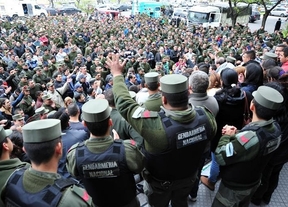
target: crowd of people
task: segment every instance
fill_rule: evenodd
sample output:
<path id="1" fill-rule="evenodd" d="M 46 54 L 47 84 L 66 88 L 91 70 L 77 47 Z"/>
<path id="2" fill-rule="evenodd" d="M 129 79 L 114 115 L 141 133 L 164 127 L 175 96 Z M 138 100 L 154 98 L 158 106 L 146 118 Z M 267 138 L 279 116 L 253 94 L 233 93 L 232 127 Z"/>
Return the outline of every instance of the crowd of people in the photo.
<path id="1" fill-rule="evenodd" d="M 72 206 L 106 206 L 129 207 L 140 206 L 136 192 L 144 190 L 151 206 L 159 207 L 166 206 L 186 207 L 188 198 L 195 203 L 200 181 L 213 192 L 217 181 L 221 178 L 221 183 L 213 202 L 212 207 L 231 206 L 245 207 L 252 203 L 259 205 L 263 202 L 268 204 L 277 186 L 281 169 L 288 160 L 287 135 L 288 121 L 287 113 L 288 41 L 280 30 L 269 34 L 262 27 L 252 32 L 247 25 L 226 25 L 204 28 L 200 25 L 187 28 L 183 22 L 174 25 L 164 18 L 154 19 L 144 15 L 113 18 L 102 16 L 96 19 L 79 16 L 33 17 L 21 20 L 0 19 L 0 173 L 2 178 L 0 206 Z M 211 160 L 210 176 L 201 176 L 201 170 L 207 161 Z M 140 173 L 145 185 L 136 185 L 134 178 L 136 174 Z"/>

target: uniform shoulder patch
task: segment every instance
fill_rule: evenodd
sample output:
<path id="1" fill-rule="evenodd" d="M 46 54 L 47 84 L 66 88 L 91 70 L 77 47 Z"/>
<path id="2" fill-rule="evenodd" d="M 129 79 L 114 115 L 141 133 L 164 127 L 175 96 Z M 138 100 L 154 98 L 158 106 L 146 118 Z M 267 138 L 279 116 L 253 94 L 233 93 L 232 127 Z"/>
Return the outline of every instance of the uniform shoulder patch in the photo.
<path id="1" fill-rule="evenodd" d="M 158 116 L 158 112 L 146 110 L 141 113 L 141 118 L 156 118 Z"/>
<path id="2" fill-rule="evenodd" d="M 84 201 L 89 204 L 89 207 L 92 203 L 92 199 L 89 195 L 85 189 L 78 187 L 80 186 L 74 185 L 73 185 L 71 189 L 72 192 L 79 197 Z"/>
<path id="3" fill-rule="evenodd" d="M 256 133 L 251 131 L 245 131 L 247 132 L 242 132 L 236 135 L 236 137 L 239 143 L 243 146 L 245 145 L 252 140 L 252 138 L 256 136 Z"/>
<path id="4" fill-rule="evenodd" d="M 137 119 L 141 117 L 141 113 L 146 109 L 142 107 L 138 107 L 134 112 L 132 116 L 132 118 L 133 118 Z"/>

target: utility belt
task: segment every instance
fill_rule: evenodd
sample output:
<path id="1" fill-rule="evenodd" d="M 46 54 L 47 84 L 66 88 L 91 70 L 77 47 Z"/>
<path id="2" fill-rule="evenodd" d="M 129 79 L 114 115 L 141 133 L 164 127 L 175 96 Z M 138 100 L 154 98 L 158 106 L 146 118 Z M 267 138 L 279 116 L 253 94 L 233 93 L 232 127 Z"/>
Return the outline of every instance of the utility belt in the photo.
<path id="1" fill-rule="evenodd" d="M 221 181 L 223 184 L 225 186 L 233 190 L 246 190 L 254 187 L 255 186 L 260 184 L 260 180 L 262 179 L 260 179 L 253 183 L 247 184 L 234 183 L 229 181 L 226 181 L 222 179 Z"/>
<path id="2" fill-rule="evenodd" d="M 173 180 L 163 180 L 156 178 L 150 174 L 150 172 L 145 169 L 144 169 L 142 173 L 143 178 L 148 182 L 148 183 L 153 185 L 153 183 L 154 183 L 159 186 L 160 186 L 164 189 L 169 189 L 173 184 L 173 183 L 177 181 L 178 182 L 182 182 L 180 181 L 186 182 L 186 180 L 189 180 L 195 178 L 197 174 L 197 172 L 193 175 L 191 177 L 183 178 L 185 179 Z"/>

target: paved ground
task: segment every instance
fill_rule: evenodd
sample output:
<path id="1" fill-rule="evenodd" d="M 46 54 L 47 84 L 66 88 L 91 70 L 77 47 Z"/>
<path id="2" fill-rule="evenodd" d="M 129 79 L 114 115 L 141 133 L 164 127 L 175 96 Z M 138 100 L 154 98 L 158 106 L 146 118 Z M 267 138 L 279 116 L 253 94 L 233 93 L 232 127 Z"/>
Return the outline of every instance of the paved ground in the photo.
<path id="1" fill-rule="evenodd" d="M 288 164 L 285 164 L 283 168 L 281 173 L 278 187 L 274 193 L 270 203 L 269 205 L 261 205 L 261 207 L 288 207 L 288 196 L 287 192 L 288 188 Z M 219 181 L 216 187 L 217 187 L 215 191 L 213 192 L 211 191 L 202 184 L 200 184 L 198 194 L 197 200 L 198 201 L 194 202 L 189 201 L 189 207 L 210 207 L 212 203 L 212 201 L 217 191 L 219 185 Z M 141 204 L 141 207 L 148 207 L 146 196 L 142 194 L 139 194 L 138 196 L 140 200 Z M 256 207 L 256 206 L 252 204 L 251 203 L 249 207 Z"/>

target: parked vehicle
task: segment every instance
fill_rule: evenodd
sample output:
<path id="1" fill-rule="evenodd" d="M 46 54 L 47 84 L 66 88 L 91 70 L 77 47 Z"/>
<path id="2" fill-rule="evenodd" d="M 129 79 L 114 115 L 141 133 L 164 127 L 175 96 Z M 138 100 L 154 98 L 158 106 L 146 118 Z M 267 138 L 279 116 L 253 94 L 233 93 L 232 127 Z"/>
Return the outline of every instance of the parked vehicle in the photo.
<path id="1" fill-rule="evenodd" d="M 47 11 L 39 6 L 39 5 L 26 1 L 5 1 L 1 0 L 0 3 L 1 12 L 0 15 L 2 17 L 8 16 L 13 18 L 27 16 L 47 16 Z"/>
<path id="2" fill-rule="evenodd" d="M 249 23 L 253 23 L 258 20 L 260 20 L 260 16 L 261 16 L 259 12 L 257 11 L 252 11 L 251 15 L 249 19 Z"/>
<path id="3" fill-rule="evenodd" d="M 194 6 L 188 9 L 188 14 L 187 23 L 188 27 L 192 27 L 193 25 L 197 25 L 201 24 L 204 27 L 219 27 L 220 23 L 223 25 L 227 25 L 225 24 L 231 25 L 232 21 L 230 13 L 230 8 L 228 3 L 226 2 L 217 2 L 219 3 L 214 3 L 210 5 L 209 6 L 205 5 Z M 243 12 L 238 16 L 237 21 L 241 24 L 247 24 L 249 21 L 250 16 L 252 12 L 252 6 L 247 6 L 247 4 L 243 3 L 237 3 L 237 6 L 239 9 L 243 9 Z"/>
<path id="4" fill-rule="evenodd" d="M 61 7 L 63 8 L 59 8 L 57 11 L 58 14 L 62 15 L 66 14 L 67 15 L 71 15 L 81 13 L 81 10 L 80 10 L 75 7 Z"/>
<path id="5" fill-rule="evenodd" d="M 182 21 L 186 24 L 187 22 L 187 17 L 188 13 L 186 9 L 176 8 L 175 8 L 173 13 L 171 17 L 171 24 L 176 24 L 176 21 L 179 16 L 181 20 Z"/>
<path id="6" fill-rule="evenodd" d="M 55 16 L 59 13 L 58 12 L 56 8 L 49 7 L 45 8 L 46 12 L 47 10 L 48 16 Z"/>
<path id="7" fill-rule="evenodd" d="M 122 11 L 127 11 L 132 9 L 132 5 L 126 4 L 120 4 L 122 5 L 118 5 L 112 8 L 113 10 Z"/>
<path id="8" fill-rule="evenodd" d="M 287 8 L 277 7 L 275 8 L 272 10 L 271 9 L 270 15 L 277 16 L 285 17 L 288 16 L 288 10 Z"/>

